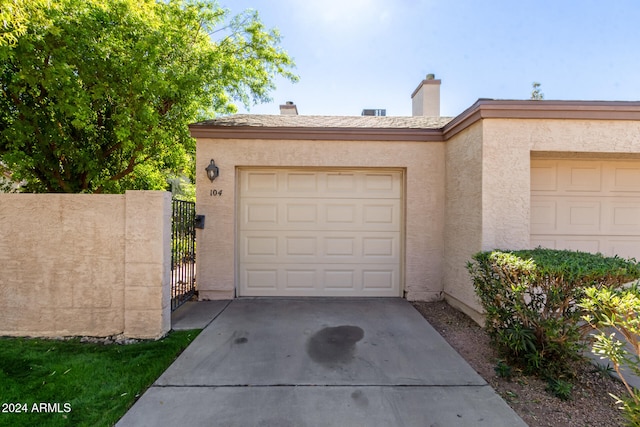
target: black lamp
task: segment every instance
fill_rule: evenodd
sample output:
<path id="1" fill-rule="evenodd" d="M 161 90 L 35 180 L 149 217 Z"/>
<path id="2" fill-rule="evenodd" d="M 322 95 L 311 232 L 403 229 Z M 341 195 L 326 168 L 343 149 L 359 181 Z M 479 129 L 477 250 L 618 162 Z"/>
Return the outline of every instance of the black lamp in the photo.
<path id="1" fill-rule="evenodd" d="M 212 158 L 209 165 L 206 168 L 207 175 L 211 182 L 213 182 L 219 175 L 219 169 L 215 164 L 214 160 Z"/>

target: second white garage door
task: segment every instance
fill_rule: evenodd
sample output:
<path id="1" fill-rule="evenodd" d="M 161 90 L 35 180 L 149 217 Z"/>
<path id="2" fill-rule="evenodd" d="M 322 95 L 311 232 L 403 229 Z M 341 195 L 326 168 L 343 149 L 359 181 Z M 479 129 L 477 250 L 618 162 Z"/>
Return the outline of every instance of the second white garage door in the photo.
<path id="1" fill-rule="evenodd" d="M 531 168 L 531 242 L 533 246 L 596 252 L 609 256 L 633 257 L 640 260 L 640 161 L 632 160 L 562 160 L 532 159 Z"/>
<path id="2" fill-rule="evenodd" d="M 239 174 L 239 216 L 238 223 L 239 255 L 238 270 L 239 278 L 238 295 L 243 296 L 363 296 L 394 297 L 401 296 L 401 246 L 403 177 L 401 171 L 380 170 L 240 169 Z"/>

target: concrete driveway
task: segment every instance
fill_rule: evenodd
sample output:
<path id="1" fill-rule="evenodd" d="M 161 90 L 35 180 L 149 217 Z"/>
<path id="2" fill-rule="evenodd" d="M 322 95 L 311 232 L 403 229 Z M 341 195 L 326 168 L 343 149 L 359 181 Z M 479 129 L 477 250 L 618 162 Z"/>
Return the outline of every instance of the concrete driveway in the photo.
<path id="1" fill-rule="evenodd" d="M 209 315 L 215 318 L 120 421 L 117 426 L 391 426 L 527 426 L 494 391 L 442 338 L 407 301 L 400 299 L 263 299 L 239 299 L 216 305 L 218 312 Z"/>

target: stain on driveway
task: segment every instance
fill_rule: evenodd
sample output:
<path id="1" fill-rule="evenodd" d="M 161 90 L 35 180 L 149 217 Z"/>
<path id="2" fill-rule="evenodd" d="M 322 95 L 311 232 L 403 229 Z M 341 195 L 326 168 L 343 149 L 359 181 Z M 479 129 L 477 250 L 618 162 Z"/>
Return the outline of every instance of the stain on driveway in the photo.
<path id="1" fill-rule="evenodd" d="M 335 327 L 326 327 L 317 332 L 309 338 L 307 345 L 307 353 L 313 361 L 325 365 L 332 365 L 338 363 L 348 363 L 353 360 L 354 355 L 356 351 L 356 343 L 364 338 L 364 332 L 362 328 L 356 326 L 344 325 Z"/>

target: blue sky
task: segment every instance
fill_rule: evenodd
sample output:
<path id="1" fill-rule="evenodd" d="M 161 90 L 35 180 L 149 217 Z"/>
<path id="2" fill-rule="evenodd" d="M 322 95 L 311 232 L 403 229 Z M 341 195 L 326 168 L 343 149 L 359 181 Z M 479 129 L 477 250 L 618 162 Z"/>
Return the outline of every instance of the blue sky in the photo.
<path id="1" fill-rule="evenodd" d="M 272 103 L 251 107 L 249 112 L 259 114 L 279 114 L 278 105 L 288 101 L 296 102 L 300 114 L 339 115 L 359 115 L 363 108 L 385 108 L 388 115 L 400 116 L 411 115 L 410 95 L 427 73 L 434 73 L 441 81 L 441 115 L 456 116 L 480 98 L 507 99 L 526 99 L 530 97 L 532 81 L 540 82 L 546 100 L 640 100 L 640 0 L 612 0 L 607 2 L 587 0 L 385 0 L 220 0 L 221 4 L 235 14 L 247 9 L 257 9 L 265 26 L 278 28 L 282 36 L 281 46 L 294 58 L 300 81 L 295 84 L 279 79 Z"/>

